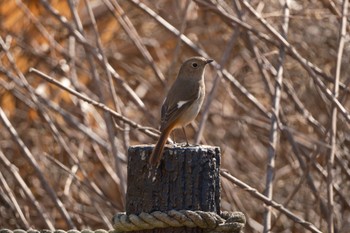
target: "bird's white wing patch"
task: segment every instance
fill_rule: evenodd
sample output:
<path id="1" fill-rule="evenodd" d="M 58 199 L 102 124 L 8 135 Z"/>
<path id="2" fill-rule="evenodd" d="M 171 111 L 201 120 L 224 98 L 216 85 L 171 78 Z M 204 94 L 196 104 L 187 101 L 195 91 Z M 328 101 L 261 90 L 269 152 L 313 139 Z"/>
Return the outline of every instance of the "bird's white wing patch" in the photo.
<path id="1" fill-rule="evenodd" d="M 180 101 L 177 103 L 177 107 L 178 109 L 182 107 L 182 106 L 190 101 L 191 100 L 186 100 L 188 101 Z"/>

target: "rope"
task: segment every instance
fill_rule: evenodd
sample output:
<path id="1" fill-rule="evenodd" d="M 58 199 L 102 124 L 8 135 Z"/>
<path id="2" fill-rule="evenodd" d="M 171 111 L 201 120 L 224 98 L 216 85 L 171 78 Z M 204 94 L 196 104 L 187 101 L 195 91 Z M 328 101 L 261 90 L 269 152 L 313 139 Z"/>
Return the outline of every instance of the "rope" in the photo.
<path id="1" fill-rule="evenodd" d="M 132 214 L 128 215 L 124 212 L 116 214 L 113 219 L 113 224 L 114 230 L 105 230 L 101 229 L 95 230 L 70 230 L 66 231 L 62 230 L 37 230 L 31 229 L 27 230 L 19 229 L 14 230 L 4 229 L 0 229 L 0 233 L 118 233 L 145 230 L 159 228 L 165 228 L 188 227 L 192 228 L 197 227 L 204 229 L 209 233 L 240 233 L 246 222 L 244 214 L 240 212 L 223 212 L 219 215 L 213 212 L 182 210 L 178 211 L 172 210 L 167 212 L 156 211 L 151 213 L 145 213 L 143 212 L 138 215 Z"/>
<path id="2" fill-rule="evenodd" d="M 115 230 L 109 230 L 109 231 L 101 229 L 95 230 L 87 230 L 89 229 L 78 231 L 80 230 L 68 230 L 68 231 L 57 229 L 59 230 L 54 230 L 54 231 L 46 229 L 42 230 L 37 230 L 31 229 L 27 230 L 19 229 L 12 230 L 6 229 L 0 229 L 0 233 L 116 233 Z"/>
<path id="3" fill-rule="evenodd" d="M 145 213 L 143 212 L 138 215 L 132 214 L 128 215 L 124 212 L 116 214 L 113 219 L 114 227 L 115 231 L 119 233 L 133 231 L 148 230 L 158 228 L 181 227 L 192 227 L 190 228 L 198 227 L 204 229 L 211 233 L 220 232 L 240 233 L 246 222 L 244 214 L 240 212 L 223 212 L 219 215 L 213 212 L 182 210 L 179 211 L 173 210 L 167 212 L 156 211 L 151 213 Z"/>

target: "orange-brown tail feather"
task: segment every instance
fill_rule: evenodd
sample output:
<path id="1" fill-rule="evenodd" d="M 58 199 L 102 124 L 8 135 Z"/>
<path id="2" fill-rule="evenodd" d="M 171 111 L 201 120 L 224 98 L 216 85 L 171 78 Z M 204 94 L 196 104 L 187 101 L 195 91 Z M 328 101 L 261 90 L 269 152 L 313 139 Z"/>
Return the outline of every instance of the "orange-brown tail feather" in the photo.
<path id="1" fill-rule="evenodd" d="M 172 129 L 171 126 L 169 129 L 169 127 L 162 131 L 162 132 L 155 146 L 149 159 L 149 163 L 152 165 L 156 165 L 158 166 L 160 162 L 163 155 L 164 147 L 167 140 Z"/>

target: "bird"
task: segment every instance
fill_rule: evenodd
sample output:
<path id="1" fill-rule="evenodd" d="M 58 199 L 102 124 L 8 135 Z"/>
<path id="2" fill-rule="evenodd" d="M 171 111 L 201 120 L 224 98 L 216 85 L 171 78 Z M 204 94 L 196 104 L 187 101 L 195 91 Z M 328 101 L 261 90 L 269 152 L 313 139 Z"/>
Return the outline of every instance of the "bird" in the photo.
<path id="1" fill-rule="evenodd" d="M 175 129 L 182 128 L 185 134 L 187 145 L 189 145 L 187 139 L 184 127 L 193 121 L 198 114 L 203 103 L 205 95 L 205 90 L 204 73 L 206 65 L 214 61 L 213 60 L 198 56 L 192 57 L 186 60 L 181 66 L 176 79 L 169 90 L 161 108 L 161 115 L 160 136 L 152 152 L 148 162 L 153 166 L 157 166 L 158 167 L 162 158 L 165 144 L 171 132 Z"/>

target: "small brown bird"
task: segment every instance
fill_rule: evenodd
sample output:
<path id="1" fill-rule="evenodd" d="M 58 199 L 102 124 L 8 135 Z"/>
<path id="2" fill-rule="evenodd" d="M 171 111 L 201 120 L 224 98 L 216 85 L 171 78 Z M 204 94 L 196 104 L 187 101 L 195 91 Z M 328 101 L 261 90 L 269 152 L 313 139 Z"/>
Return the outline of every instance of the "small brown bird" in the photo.
<path id="1" fill-rule="evenodd" d="M 160 128 L 161 134 L 155 147 L 153 150 L 149 160 L 149 164 L 158 166 L 162 157 L 165 144 L 171 132 L 177 128 L 183 128 L 196 118 L 203 102 L 205 94 L 204 71 L 206 65 L 214 60 L 198 57 L 192 57 L 184 62 L 181 67 L 176 79 L 169 91 L 161 109 L 161 126 Z"/>

